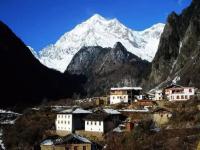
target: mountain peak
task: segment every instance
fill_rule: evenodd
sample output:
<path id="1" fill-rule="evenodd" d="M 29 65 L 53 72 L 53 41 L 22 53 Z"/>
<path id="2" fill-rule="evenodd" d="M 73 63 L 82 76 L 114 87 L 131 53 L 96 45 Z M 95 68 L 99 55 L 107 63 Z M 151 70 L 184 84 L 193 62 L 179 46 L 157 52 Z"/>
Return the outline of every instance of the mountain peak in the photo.
<path id="1" fill-rule="evenodd" d="M 105 21 L 106 19 L 100 15 L 98 14 L 94 14 L 93 16 L 88 19 L 88 20 L 92 21 L 90 20 L 94 21 L 99 20 Z"/>
<path id="2" fill-rule="evenodd" d="M 115 44 L 113 49 L 125 49 L 125 48 L 121 42 L 116 42 L 116 44 Z"/>
<path id="3" fill-rule="evenodd" d="M 156 53 L 159 41 L 160 36 L 162 32 L 163 27 L 155 28 L 144 33 L 143 31 L 135 31 L 127 27 L 121 23 L 115 18 L 111 19 L 107 19 L 98 14 L 94 14 L 92 17 L 76 26 L 73 30 L 65 33 L 56 43 L 49 47 L 42 50 L 39 54 L 40 61 L 47 66 L 54 69 L 64 72 L 68 65 L 71 61 L 75 54 L 84 46 L 100 46 L 104 48 L 111 48 L 115 45 L 115 46 L 122 48 L 119 43 L 116 45 L 116 42 L 121 42 L 121 43 L 126 50 L 139 57 L 146 60 L 151 61 Z"/>

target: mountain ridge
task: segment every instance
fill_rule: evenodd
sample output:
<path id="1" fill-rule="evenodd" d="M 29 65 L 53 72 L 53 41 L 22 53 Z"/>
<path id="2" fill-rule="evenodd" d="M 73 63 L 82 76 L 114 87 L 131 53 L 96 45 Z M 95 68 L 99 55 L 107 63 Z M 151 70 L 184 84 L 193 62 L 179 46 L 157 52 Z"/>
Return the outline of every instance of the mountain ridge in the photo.
<path id="1" fill-rule="evenodd" d="M 149 85 L 149 89 L 157 86 L 158 88 L 166 85 L 167 84 L 175 83 L 180 84 L 187 86 L 194 86 L 200 89 L 200 81 L 198 77 L 200 74 L 200 69 L 198 64 L 200 63 L 199 57 L 200 55 L 200 42 L 199 44 L 200 38 L 199 34 L 200 32 L 200 1 L 196 0 L 193 0 L 189 7 L 185 8 L 180 15 L 173 12 L 168 16 L 167 22 L 162 35 L 160 41 L 159 47 L 152 64 L 151 72 L 149 76 L 149 81 L 145 84 Z"/>
<path id="2" fill-rule="evenodd" d="M 87 92 L 88 96 L 95 96 L 106 95 L 107 91 L 109 91 L 110 87 L 117 86 L 139 86 L 143 79 L 146 78 L 148 68 L 150 64 L 148 61 L 141 59 L 135 55 L 127 51 L 125 47 L 118 41 L 113 48 L 103 48 L 99 46 L 84 47 L 74 56 L 67 69 L 71 74 L 83 75 L 87 77 L 87 81 L 84 87 Z"/>
<path id="3" fill-rule="evenodd" d="M 53 100 L 61 98 L 72 97 L 75 92 L 79 93 L 83 92 L 83 88 L 81 86 L 82 83 L 85 82 L 85 78 L 81 76 L 73 75 L 66 73 L 65 76 L 58 71 L 53 70 L 48 68 L 40 63 L 39 60 L 34 57 L 30 50 L 30 48 L 25 45 L 22 40 L 17 37 L 7 25 L 0 21 L 0 37 L 1 41 L 0 44 L 0 57 L 1 55 L 0 64 L 1 72 L 0 77 L 1 101 L 0 106 L 3 107 L 26 106 L 30 106 L 36 104 L 40 104 L 45 101 Z"/>
<path id="4" fill-rule="evenodd" d="M 103 17 L 97 14 L 96 14 L 87 20 L 76 26 L 70 31 L 65 33 L 59 38 L 55 44 L 51 44 L 46 47 L 39 52 L 39 58 L 40 62 L 50 68 L 53 68 L 62 72 L 64 72 L 75 54 L 84 46 L 100 46 L 105 48 L 108 47 L 113 47 L 116 42 L 121 42 L 126 48 L 130 52 L 145 60 L 151 61 L 156 53 L 159 40 L 161 34 L 165 24 L 159 23 L 143 31 L 135 31 L 125 26 L 121 23 L 115 18 L 110 20 Z"/>

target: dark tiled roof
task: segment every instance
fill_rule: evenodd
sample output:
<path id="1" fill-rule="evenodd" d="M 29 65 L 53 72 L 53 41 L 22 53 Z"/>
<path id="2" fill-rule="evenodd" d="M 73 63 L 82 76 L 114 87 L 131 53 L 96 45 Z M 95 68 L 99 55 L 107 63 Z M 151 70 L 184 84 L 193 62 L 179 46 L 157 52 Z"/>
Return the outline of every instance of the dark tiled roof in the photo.
<path id="1" fill-rule="evenodd" d="M 103 121 L 110 117 L 110 115 L 104 112 L 102 112 L 98 111 L 98 112 L 93 113 L 86 116 L 85 119 L 85 120 L 96 121 Z"/>
<path id="2" fill-rule="evenodd" d="M 64 144 L 79 144 L 90 143 L 92 142 L 88 140 L 88 139 L 75 134 L 71 134 L 69 135 L 68 135 L 59 139 L 56 139 L 54 142 L 55 145 Z"/>
<path id="3" fill-rule="evenodd" d="M 92 142 L 86 138 L 80 136 L 75 134 L 70 134 L 64 137 L 53 137 L 43 141 L 41 144 L 46 145 L 56 145 L 71 144 L 92 144 Z"/>

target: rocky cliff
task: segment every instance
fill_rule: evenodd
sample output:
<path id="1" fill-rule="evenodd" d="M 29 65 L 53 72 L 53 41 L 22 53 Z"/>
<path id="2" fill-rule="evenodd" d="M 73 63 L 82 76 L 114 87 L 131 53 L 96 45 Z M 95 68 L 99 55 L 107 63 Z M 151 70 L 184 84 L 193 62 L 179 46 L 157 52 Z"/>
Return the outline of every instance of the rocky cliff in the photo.
<path id="1" fill-rule="evenodd" d="M 179 15 L 174 12 L 169 15 L 167 22 L 161 37 L 159 45 L 158 50 L 152 63 L 151 71 L 148 82 L 145 83 L 149 89 L 153 88 L 156 86 L 162 86 L 168 83 L 174 82 L 178 84 L 193 86 L 200 88 L 200 77 L 199 79 L 200 71 L 200 30 L 200 0 L 193 0 L 190 6 L 182 11 L 183 12 Z"/>
<path id="2" fill-rule="evenodd" d="M 81 74 L 87 76 L 88 80 L 85 87 L 89 95 L 98 96 L 102 94 L 106 94 L 109 88 L 115 86 L 137 86 L 141 83 L 142 79 L 146 77 L 149 64 L 148 62 L 141 59 L 135 55 L 127 51 L 122 44 L 118 42 L 113 48 L 103 48 L 98 46 L 92 47 L 83 47 L 74 57 L 66 70 L 73 74 Z"/>

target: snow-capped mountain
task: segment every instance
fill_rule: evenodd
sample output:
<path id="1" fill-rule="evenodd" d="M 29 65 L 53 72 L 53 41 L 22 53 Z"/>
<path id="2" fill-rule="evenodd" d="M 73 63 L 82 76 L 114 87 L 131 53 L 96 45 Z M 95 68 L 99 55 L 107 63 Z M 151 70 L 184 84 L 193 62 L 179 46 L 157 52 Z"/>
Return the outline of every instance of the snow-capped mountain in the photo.
<path id="1" fill-rule="evenodd" d="M 31 52 L 35 57 L 35 58 L 39 59 L 37 52 L 30 46 L 27 46 Z"/>
<path id="2" fill-rule="evenodd" d="M 72 30 L 64 34 L 57 42 L 46 47 L 39 52 L 39 58 L 41 62 L 48 67 L 64 72 L 71 61 L 74 55 L 84 46 L 94 46 L 109 47 L 113 47 L 116 42 L 121 42 L 125 47 L 128 51 L 134 54 L 143 59 L 150 61 L 153 59 L 157 50 L 160 37 L 164 27 L 164 24 L 160 23 L 153 26 L 143 31 L 135 31 L 126 27 L 116 19 L 107 19 L 97 14 L 95 14 L 90 18 L 86 21 L 78 25 Z"/>

